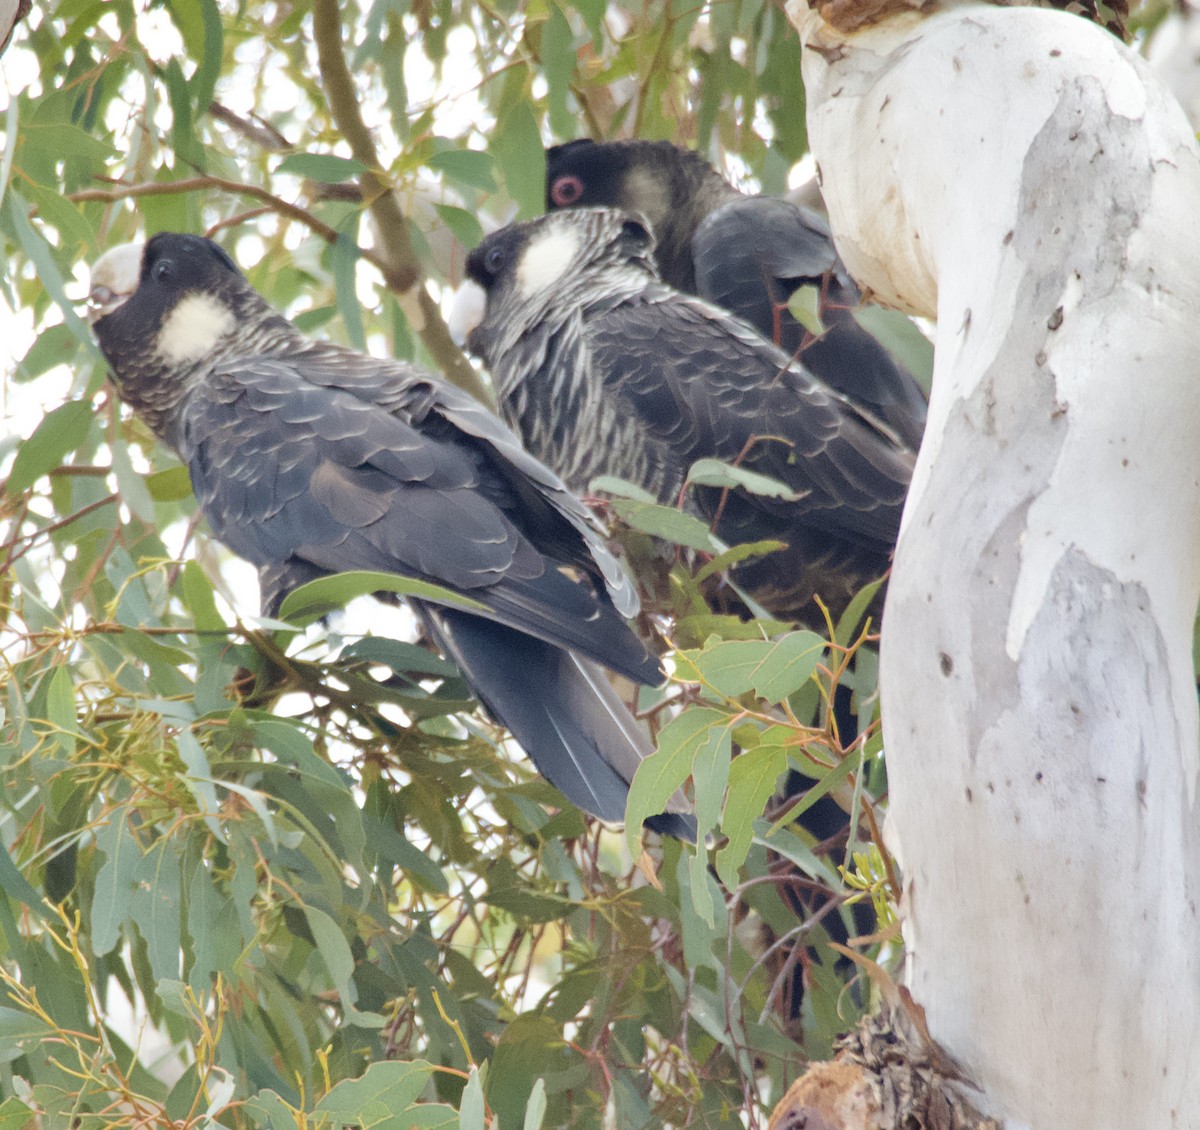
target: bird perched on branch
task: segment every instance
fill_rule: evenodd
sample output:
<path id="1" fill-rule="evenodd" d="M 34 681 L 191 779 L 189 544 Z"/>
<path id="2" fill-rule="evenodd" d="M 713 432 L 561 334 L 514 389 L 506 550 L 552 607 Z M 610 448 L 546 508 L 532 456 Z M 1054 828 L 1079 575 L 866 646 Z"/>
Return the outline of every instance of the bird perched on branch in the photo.
<path id="1" fill-rule="evenodd" d="M 551 147 L 547 155 L 546 209 L 604 205 L 639 212 L 649 220 L 657 240 L 655 257 L 663 280 L 676 288 L 705 298 L 748 321 L 822 380 L 883 421 L 915 450 L 920 444 L 928 407 L 920 386 L 853 317 L 862 298 L 837 255 L 828 227 L 821 215 L 783 199 L 740 193 L 697 153 L 665 141 L 628 140 L 600 143 L 582 139 Z M 805 283 L 817 287 L 823 331 L 814 336 L 788 311 L 788 298 Z"/>
<path id="2" fill-rule="evenodd" d="M 817 379 L 739 319 L 701 299 L 681 293 L 658 279 L 651 230 L 639 216 L 606 208 L 562 210 L 491 234 L 468 256 L 468 277 L 486 293 L 481 322 L 456 327 L 491 370 L 501 412 L 531 452 L 554 468 L 574 491 L 584 491 L 595 476 L 612 475 L 633 482 L 667 505 L 681 498 L 729 544 L 779 539 L 787 548 L 739 565 L 732 574 L 744 589 L 772 613 L 812 618 L 814 593 L 836 608 L 887 570 L 915 457 L 896 433 Z M 684 489 L 693 462 L 708 456 L 772 478 L 786 486 L 783 498 L 701 485 Z"/>
<path id="3" fill-rule="evenodd" d="M 622 619 L 636 611 L 637 595 L 580 503 L 553 473 L 523 451 L 513 435 L 477 402 L 419 368 L 308 339 L 255 292 L 219 245 L 195 236 L 163 233 L 138 248 L 115 249 L 97 262 L 92 275 L 93 326 L 121 395 L 187 466 L 200 507 L 218 539 L 261 569 L 265 610 L 272 613 L 288 590 L 322 575 L 353 569 L 387 571 L 440 586 L 480 606 L 469 610 L 429 598 L 412 602 L 436 642 L 458 665 L 480 700 L 526 750 L 541 774 L 580 807 L 607 821 L 622 820 L 630 779 L 650 745 L 599 669 L 599 664 L 645 685 L 661 681 L 662 669 Z M 671 810 L 647 822 L 660 831 L 694 839 L 694 822 L 678 797 Z"/>

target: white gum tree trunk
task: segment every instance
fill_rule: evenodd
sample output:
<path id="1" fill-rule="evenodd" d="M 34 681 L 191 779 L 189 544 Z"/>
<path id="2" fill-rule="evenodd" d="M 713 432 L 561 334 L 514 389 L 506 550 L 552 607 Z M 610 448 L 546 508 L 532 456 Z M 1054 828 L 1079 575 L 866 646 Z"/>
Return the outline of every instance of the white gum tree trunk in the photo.
<path id="1" fill-rule="evenodd" d="M 901 309 L 938 318 L 930 419 L 903 525 L 886 607 L 881 676 L 891 796 L 889 827 L 904 874 L 906 981 L 934 1036 L 984 1090 L 984 1107 L 1007 1124 L 1044 1130 L 1200 1128 L 1200 810 L 1197 806 L 1198 724 L 1191 631 L 1200 591 L 1200 155 L 1186 118 L 1146 65 L 1108 33 L 1078 17 L 1046 9 L 955 6 L 925 17 L 909 12 L 845 35 L 794 0 L 791 14 L 803 33 L 810 136 L 839 249 L 858 280 Z"/>

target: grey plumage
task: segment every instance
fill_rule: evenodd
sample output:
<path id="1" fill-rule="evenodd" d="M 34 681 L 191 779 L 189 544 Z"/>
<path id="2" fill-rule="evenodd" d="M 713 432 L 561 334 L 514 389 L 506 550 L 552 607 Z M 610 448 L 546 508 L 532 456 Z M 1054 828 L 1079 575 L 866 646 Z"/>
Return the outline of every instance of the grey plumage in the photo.
<path id="1" fill-rule="evenodd" d="M 468 257 L 468 276 L 487 292 L 485 317 L 469 336 L 470 345 L 492 371 L 501 412 L 531 452 L 557 470 L 572 489 L 584 492 L 593 477 L 604 472 L 635 482 L 669 505 L 678 500 L 693 461 L 713 456 L 785 482 L 796 495 L 785 500 L 697 486 L 688 492 L 689 505 L 728 543 L 780 538 L 789 548 L 738 567 L 734 576 L 770 611 L 811 616 L 814 592 L 835 607 L 887 569 L 915 457 L 900 438 L 725 311 L 665 285 L 656 274 L 653 237 L 639 217 L 609 209 L 586 208 L 561 211 L 499 231 L 483 241 Z"/>
<path id="2" fill-rule="evenodd" d="M 552 147 L 547 153 L 547 209 L 603 205 L 639 212 L 648 218 L 657 240 L 655 258 L 664 282 L 705 298 L 745 319 L 825 382 L 883 421 L 915 450 L 922 438 L 927 406 L 919 384 L 855 321 L 852 311 L 862 299 L 836 253 L 827 224 L 816 212 L 777 198 L 742 194 L 699 155 L 666 141 L 630 140 L 600 143 L 582 139 Z M 814 339 L 786 308 L 789 295 L 806 283 L 820 289 L 825 332 Z"/>
<path id="3" fill-rule="evenodd" d="M 437 642 L 455 660 L 483 703 L 517 738 L 543 775 L 579 806 L 606 820 L 622 820 L 629 781 L 650 746 L 597 668 L 599 664 L 646 685 L 661 681 L 661 668 L 621 618 L 636 611 L 637 595 L 582 507 L 552 472 L 525 453 L 507 428 L 471 398 L 414 366 L 310 340 L 260 298 L 217 244 L 197 237 L 161 233 L 144 245 L 133 295 L 120 302 L 99 263 L 92 279 L 103 307 L 93 325 L 123 397 L 187 465 L 199 504 L 218 539 L 260 568 L 268 613 L 295 586 L 320 575 L 352 569 L 388 571 L 431 582 L 483 604 L 484 612 L 467 611 L 429 601 L 412 602 Z M 695 837 L 692 817 L 674 810 L 648 823 L 674 835 Z"/>

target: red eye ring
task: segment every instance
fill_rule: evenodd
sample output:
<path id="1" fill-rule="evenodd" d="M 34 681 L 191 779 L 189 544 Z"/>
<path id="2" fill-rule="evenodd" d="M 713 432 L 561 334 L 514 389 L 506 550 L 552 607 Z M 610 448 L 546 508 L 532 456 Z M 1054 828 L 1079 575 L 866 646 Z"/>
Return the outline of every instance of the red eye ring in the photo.
<path id="1" fill-rule="evenodd" d="M 584 187 L 582 180 L 577 176 L 569 174 L 558 177 L 553 183 L 550 190 L 551 203 L 557 207 L 568 207 L 578 202 L 583 195 Z"/>

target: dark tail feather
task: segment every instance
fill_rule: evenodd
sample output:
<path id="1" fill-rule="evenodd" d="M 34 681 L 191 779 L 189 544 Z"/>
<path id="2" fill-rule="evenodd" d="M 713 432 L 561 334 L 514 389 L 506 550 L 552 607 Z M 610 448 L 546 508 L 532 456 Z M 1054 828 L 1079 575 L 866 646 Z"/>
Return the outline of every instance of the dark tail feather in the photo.
<path id="1" fill-rule="evenodd" d="M 580 808 L 605 821 L 621 822 L 624 818 L 628 787 L 637 766 L 653 749 L 599 667 L 565 650 L 497 623 L 451 609 L 423 607 L 423 611 L 440 645 L 453 658 L 482 703 L 522 746 L 541 775 Z M 695 819 L 683 812 L 668 812 L 645 821 L 652 830 L 695 842 Z"/>

